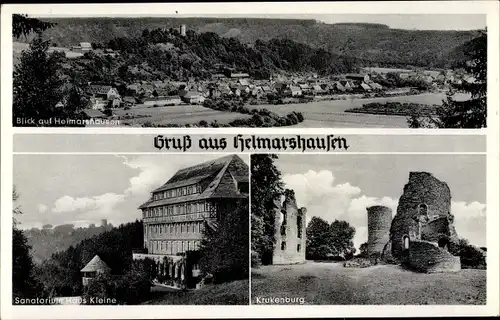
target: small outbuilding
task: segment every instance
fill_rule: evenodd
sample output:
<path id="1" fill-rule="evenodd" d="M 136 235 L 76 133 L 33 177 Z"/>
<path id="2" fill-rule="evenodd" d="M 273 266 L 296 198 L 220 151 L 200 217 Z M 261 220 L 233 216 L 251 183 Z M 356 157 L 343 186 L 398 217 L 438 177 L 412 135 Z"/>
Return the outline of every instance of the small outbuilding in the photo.
<path id="1" fill-rule="evenodd" d="M 99 274 L 107 274 L 111 273 L 111 268 L 97 255 L 95 255 L 93 259 L 80 271 L 82 274 L 82 280 L 83 286 L 87 286 L 91 280 L 97 276 Z"/>

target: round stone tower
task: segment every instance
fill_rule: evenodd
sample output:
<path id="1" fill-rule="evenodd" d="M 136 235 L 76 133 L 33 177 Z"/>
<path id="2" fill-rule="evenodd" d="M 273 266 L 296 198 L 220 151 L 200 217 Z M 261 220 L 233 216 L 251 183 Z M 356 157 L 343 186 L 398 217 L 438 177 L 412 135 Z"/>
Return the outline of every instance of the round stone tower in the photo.
<path id="1" fill-rule="evenodd" d="M 367 208 L 368 220 L 368 231 L 367 252 L 369 257 L 380 256 L 385 246 L 389 239 L 389 235 L 392 219 L 392 210 L 385 206 L 373 206 Z"/>

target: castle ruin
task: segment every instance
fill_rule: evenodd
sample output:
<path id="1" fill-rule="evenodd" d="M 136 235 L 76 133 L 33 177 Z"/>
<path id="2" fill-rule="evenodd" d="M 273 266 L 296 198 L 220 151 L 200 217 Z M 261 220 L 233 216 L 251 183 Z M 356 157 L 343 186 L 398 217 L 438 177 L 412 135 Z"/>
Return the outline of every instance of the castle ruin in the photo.
<path id="1" fill-rule="evenodd" d="M 276 244 L 273 253 L 273 264 L 292 264 L 305 262 L 306 240 L 306 208 L 298 208 L 296 202 L 294 191 L 287 189 L 284 194 L 284 200 L 281 204 L 281 199 L 275 200 L 275 234 Z"/>

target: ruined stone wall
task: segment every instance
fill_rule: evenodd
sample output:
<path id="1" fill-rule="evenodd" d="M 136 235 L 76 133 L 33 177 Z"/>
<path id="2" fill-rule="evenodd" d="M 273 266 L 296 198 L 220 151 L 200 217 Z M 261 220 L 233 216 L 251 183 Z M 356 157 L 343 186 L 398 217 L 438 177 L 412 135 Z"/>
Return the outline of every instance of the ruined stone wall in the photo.
<path id="1" fill-rule="evenodd" d="M 288 264 L 301 263 L 305 262 L 306 238 L 306 209 L 304 208 L 299 209 L 297 206 L 294 193 L 292 190 L 286 190 L 284 202 L 275 209 L 275 232 L 276 242 L 273 254 L 273 264 Z"/>
<path id="2" fill-rule="evenodd" d="M 410 243 L 408 261 L 406 261 L 409 266 L 416 271 L 428 273 L 448 272 L 459 271 L 461 268 L 460 257 L 454 256 L 446 250 L 438 247 L 435 243 L 424 241 L 411 241 Z"/>
<path id="3" fill-rule="evenodd" d="M 447 184 L 435 178 L 432 174 L 425 172 L 410 172 L 408 183 L 405 185 L 403 195 L 400 197 L 396 215 L 393 220 L 391 227 L 391 241 L 392 255 L 396 258 L 401 258 L 403 251 L 403 238 L 406 234 L 413 240 L 419 240 L 422 228 L 417 221 L 423 221 L 424 226 L 427 221 L 442 217 L 451 217 L 450 211 L 451 203 L 451 195 L 450 190 Z M 449 230 L 454 232 L 454 228 Z"/>
<path id="4" fill-rule="evenodd" d="M 429 241 L 438 243 L 442 239 L 446 239 L 449 241 L 453 241 L 456 236 L 451 220 L 447 217 L 441 217 L 422 225 L 421 232 L 421 240 Z"/>
<path id="5" fill-rule="evenodd" d="M 383 206 L 373 206 L 367 208 L 368 224 L 368 234 L 367 249 L 369 257 L 380 257 L 389 239 L 389 235 L 392 219 L 392 211 L 390 208 Z"/>

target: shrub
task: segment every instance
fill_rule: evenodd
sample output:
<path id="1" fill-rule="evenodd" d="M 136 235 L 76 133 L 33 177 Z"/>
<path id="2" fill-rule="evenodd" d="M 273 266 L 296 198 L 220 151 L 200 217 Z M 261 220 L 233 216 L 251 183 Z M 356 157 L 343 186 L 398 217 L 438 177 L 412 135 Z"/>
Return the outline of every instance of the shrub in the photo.
<path id="1" fill-rule="evenodd" d="M 256 268 L 258 268 L 261 264 L 261 259 L 258 252 L 257 252 L 253 250 L 251 252 L 251 267 Z"/>

